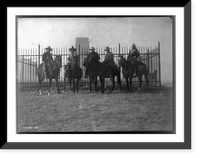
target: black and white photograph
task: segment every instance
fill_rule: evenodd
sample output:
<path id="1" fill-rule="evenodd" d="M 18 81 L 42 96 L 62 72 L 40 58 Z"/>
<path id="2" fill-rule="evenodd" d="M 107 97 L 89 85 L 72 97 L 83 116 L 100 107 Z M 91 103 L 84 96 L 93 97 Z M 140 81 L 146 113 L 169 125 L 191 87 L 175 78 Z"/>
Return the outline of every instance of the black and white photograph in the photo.
<path id="1" fill-rule="evenodd" d="M 176 54 L 175 49 L 175 20 L 173 16 L 16 16 L 16 80 L 17 108 L 16 113 L 17 119 L 16 131 L 18 134 L 57 133 L 69 133 L 78 134 L 82 133 L 131 134 L 143 133 L 172 134 L 176 133 L 175 114 L 176 105 L 175 102 L 175 58 Z"/>

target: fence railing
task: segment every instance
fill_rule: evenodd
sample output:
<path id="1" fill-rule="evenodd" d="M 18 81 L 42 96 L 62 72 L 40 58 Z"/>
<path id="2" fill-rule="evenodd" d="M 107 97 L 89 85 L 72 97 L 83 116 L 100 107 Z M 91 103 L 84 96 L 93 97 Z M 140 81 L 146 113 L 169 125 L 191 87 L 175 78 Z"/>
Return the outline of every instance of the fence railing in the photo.
<path id="1" fill-rule="evenodd" d="M 23 86 L 31 86 L 36 85 L 38 81 L 37 78 L 36 71 L 37 67 L 41 64 L 42 59 L 42 55 L 44 52 L 44 48 L 40 48 L 40 44 L 37 49 L 18 49 L 17 56 L 17 71 L 18 83 Z M 158 46 L 156 47 L 137 47 L 140 53 L 140 61 L 148 65 L 149 66 L 149 70 L 150 76 L 149 74 L 151 84 L 160 85 L 161 85 L 161 78 L 160 57 L 160 44 L 158 41 Z M 131 48 L 122 46 L 120 44 L 116 47 L 111 47 L 111 51 L 114 55 L 114 59 L 117 65 L 117 58 L 118 54 L 123 54 L 126 58 Z M 63 56 L 62 57 L 62 64 L 63 66 L 67 64 L 67 58 L 70 53 L 69 48 L 65 47 L 66 48 L 52 48 L 52 52 L 53 56 L 58 54 Z M 85 73 L 85 68 L 83 65 L 83 61 L 85 53 L 88 53 L 88 48 L 80 48 L 80 45 L 78 49 L 77 47 L 77 52 L 80 56 L 80 60 L 79 64 L 83 71 L 83 77 Z M 105 49 L 105 47 L 96 47 L 95 50 L 99 54 L 101 63 L 104 59 L 106 54 Z M 60 82 L 64 82 L 64 67 L 62 67 L 60 73 Z M 87 79 L 83 78 L 81 82 L 89 82 Z M 133 82 L 134 82 L 138 83 L 138 79 L 134 77 Z M 121 78 L 123 79 L 123 77 L 121 74 Z M 44 83 L 46 82 L 48 81 L 44 81 Z M 108 81 L 107 78 L 106 81 Z"/>

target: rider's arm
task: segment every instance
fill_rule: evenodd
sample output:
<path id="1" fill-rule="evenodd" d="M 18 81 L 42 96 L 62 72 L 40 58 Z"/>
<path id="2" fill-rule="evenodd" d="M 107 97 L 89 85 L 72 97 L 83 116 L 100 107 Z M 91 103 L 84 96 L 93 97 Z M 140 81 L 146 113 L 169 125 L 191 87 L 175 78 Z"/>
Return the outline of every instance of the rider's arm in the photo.
<path id="1" fill-rule="evenodd" d="M 52 53 L 50 57 L 51 58 L 52 62 L 53 60 Z"/>
<path id="2" fill-rule="evenodd" d="M 96 60 L 100 60 L 100 57 L 98 53 L 95 53 L 95 58 Z"/>
<path id="3" fill-rule="evenodd" d="M 72 61 L 71 56 L 70 54 L 67 59 L 69 59 L 67 60 L 71 62 Z"/>
<path id="4" fill-rule="evenodd" d="M 111 61 L 114 57 L 113 54 L 109 54 L 105 59 L 106 63 L 107 62 Z"/>

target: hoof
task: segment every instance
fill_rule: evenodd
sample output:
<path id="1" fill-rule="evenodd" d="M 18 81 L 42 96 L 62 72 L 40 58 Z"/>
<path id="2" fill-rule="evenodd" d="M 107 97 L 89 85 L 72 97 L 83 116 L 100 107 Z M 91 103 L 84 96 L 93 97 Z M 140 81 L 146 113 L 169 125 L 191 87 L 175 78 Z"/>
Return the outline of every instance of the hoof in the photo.
<path id="1" fill-rule="evenodd" d="M 140 89 L 142 88 L 138 88 L 136 92 L 136 93 L 142 90 Z"/>

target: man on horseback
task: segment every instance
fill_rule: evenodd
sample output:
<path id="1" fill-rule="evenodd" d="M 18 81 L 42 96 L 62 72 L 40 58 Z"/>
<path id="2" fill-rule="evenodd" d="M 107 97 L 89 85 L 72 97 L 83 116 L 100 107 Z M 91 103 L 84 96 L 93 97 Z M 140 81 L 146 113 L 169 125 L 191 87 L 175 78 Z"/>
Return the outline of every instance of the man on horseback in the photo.
<path id="1" fill-rule="evenodd" d="M 129 52 L 127 59 L 131 61 L 132 63 L 132 67 L 133 65 L 135 76 L 138 70 L 138 66 L 139 62 L 138 59 L 140 55 L 140 53 L 136 47 L 136 45 L 134 44 L 132 44 L 132 47 L 130 51 Z"/>
<path id="2" fill-rule="evenodd" d="M 98 53 L 94 51 L 96 50 L 95 49 L 93 46 L 90 50 L 92 51 L 87 55 L 91 57 L 90 64 L 90 65 L 94 66 L 98 66 L 98 62 L 100 59 L 100 57 Z M 88 74 L 88 66 L 89 66 L 87 63 L 86 67 L 85 76 L 83 77 L 87 78 Z"/>
<path id="3" fill-rule="evenodd" d="M 42 60 L 44 64 L 44 70 L 45 78 L 47 79 L 49 76 L 49 70 L 48 72 L 51 62 L 53 62 L 52 54 L 49 52 L 53 50 L 52 49 L 49 45 L 46 49 L 45 47 L 45 51 L 43 55 L 42 56 Z"/>
<path id="4" fill-rule="evenodd" d="M 76 58 L 78 58 L 77 54 L 76 53 L 76 48 L 74 48 L 73 46 L 68 50 L 72 53 L 68 56 L 68 62 L 67 66 L 69 66 L 70 74 L 71 74 L 72 67 L 75 66 Z"/>
<path id="5" fill-rule="evenodd" d="M 74 52 L 76 52 L 76 48 L 75 48 L 72 46 L 69 50 L 71 53 L 68 58 L 68 64 L 72 65 L 73 64 L 75 63 L 75 57 L 77 57 L 76 53 Z"/>
<path id="6" fill-rule="evenodd" d="M 109 47 L 107 46 L 105 50 L 103 51 L 106 51 L 106 55 L 104 61 L 107 65 L 109 69 L 110 79 L 111 81 L 112 79 L 112 77 L 111 77 L 113 74 L 113 69 L 117 68 L 116 67 L 114 60 L 114 54 L 111 52 Z"/>

